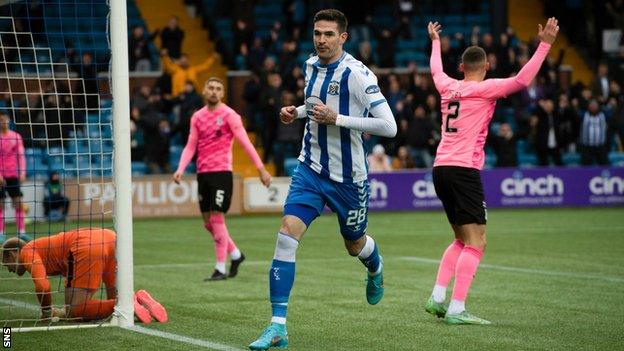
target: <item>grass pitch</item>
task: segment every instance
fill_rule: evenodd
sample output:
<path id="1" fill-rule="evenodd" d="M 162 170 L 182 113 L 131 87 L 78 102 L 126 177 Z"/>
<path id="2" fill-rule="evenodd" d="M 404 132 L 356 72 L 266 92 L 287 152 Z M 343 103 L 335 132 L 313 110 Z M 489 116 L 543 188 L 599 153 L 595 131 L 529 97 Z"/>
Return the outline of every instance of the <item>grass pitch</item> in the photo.
<path id="1" fill-rule="evenodd" d="M 348 256 L 343 246 L 335 216 L 327 215 L 315 221 L 303 239 L 297 254 L 297 276 L 289 304 L 288 327 L 291 350 L 619 350 L 624 343 L 624 213 L 621 208 L 604 209 L 569 209 L 489 210 L 488 247 L 467 301 L 469 311 L 493 322 L 493 326 L 448 326 L 424 312 L 424 304 L 430 293 L 437 269 L 437 261 L 453 236 L 442 212 L 375 214 L 370 216 L 369 232 L 379 244 L 385 263 L 386 296 L 378 306 L 368 306 L 365 300 L 365 272 L 359 260 Z M 165 324 L 152 323 L 149 328 L 228 347 L 232 350 L 243 349 L 258 336 L 269 321 L 268 272 L 280 219 L 276 216 L 229 217 L 227 222 L 231 233 L 247 257 L 237 278 L 226 281 L 207 283 L 202 280 L 213 270 L 212 240 L 204 230 L 199 218 L 168 220 L 135 221 L 135 289 L 147 289 L 168 308 L 170 321 Z M 81 349 L 205 350 L 210 348 L 109 327 L 104 328 L 21 333 L 13 333 L 13 350 Z M 19 299 L 36 305 L 34 295 L 6 295 L 7 291 L 32 291 L 32 283 L 27 275 L 19 280 L 6 280 L 12 276 L 3 269 L 0 273 L 0 298 Z M 0 320 L 37 318 L 38 312 L 22 307 L 7 308 L 0 302 Z"/>

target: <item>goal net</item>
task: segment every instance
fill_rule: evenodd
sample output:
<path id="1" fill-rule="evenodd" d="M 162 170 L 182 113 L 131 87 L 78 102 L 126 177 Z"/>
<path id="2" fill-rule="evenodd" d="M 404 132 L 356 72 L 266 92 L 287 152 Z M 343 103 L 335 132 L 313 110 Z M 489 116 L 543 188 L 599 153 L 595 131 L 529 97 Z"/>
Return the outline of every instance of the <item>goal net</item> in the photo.
<path id="1" fill-rule="evenodd" d="M 125 0 L 50 0 L 0 1 L 0 177 L 0 242 L 10 243 L 20 239 L 19 246 L 37 239 L 23 250 L 4 248 L 3 261 L 11 258 L 10 250 L 31 271 L 36 264 L 46 268 L 49 289 L 44 278 L 27 271 L 21 276 L 4 268 L 0 272 L 0 325 L 19 331 L 117 324 L 129 325 L 133 323 L 131 301 L 132 281 L 130 180 L 128 139 L 127 87 L 127 52 L 120 52 L 126 41 Z M 79 317 L 42 318 L 41 291 L 49 291 L 53 308 L 63 309 L 72 297 L 65 293 L 66 287 L 79 286 L 93 286 L 92 300 L 116 300 L 114 313 L 86 322 Z M 101 238 L 99 227 L 117 232 L 113 244 L 117 259 L 104 254 L 107 240 Z M 48 238 L 59 233 L 76 232 L 72 239 Z M 113 91 L 116 97 L 121 95 L 120 108 L 113 108 Z M 101 274 L 86 267 L 106 266 Z M 110 33 L 111 21 L 120 29 L 117 34 Z M 111 50 L 111 36 L 120 43 Z M 104 285 L 104 281 L 114 282 L 112 287 Z M 124 83 L 115 81 L 125 76 Z M 115 16 L 111 10 L 124 14 Z M 111 288 L 120 294 L 111 294 Z"/>

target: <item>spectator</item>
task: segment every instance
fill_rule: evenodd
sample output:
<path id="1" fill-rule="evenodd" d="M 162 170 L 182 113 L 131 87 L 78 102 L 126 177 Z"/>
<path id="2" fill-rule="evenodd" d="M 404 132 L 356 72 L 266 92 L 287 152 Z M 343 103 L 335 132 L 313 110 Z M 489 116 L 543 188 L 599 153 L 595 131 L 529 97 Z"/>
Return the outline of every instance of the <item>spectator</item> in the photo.
<path id="1" fill-rule="evenodd" d="M 140 26 L 135 26 L 132 31 L 132 35 L 129 40 L 128 44 L 129 50 L 129 60 L 130 58 L 129 67 L 130 71 L 150 71 L 151 67 L 149 47 L 149 43 L 153 38 L 153 34 L 146 37 L 144 28 Z"/>
<path id="2" fill-rule="evenodd" d="M 497 157 L 496 167 L 518 167 L 517 148 L 517 140 L 510 125 L 507 123 L 502 123 L 499 128 L 497 134 L 489 137 L 488 140 Z"/>
<path id="3" fill-rule="evenodd" d="M 589 102 L 589 108 L 582 117 L 580 134 L 581 160 L 582 165 L 591 165 L 595 163 L 602 165 L 608 165 L 607 132 L 607 121 L 604 113 L 595 99 Z"/>
<path id="4" fill-rule="evenodd" d="M 531 124 L 533 128 L 534 141 L 540 167 L 549 165 L 549 157 L 552 158 L 555 165 L 559 166 L 563 165 L 561 157 L 561 147 L 560 124 L 559 116 L 555 113 L 554 104 L 551 99 L 541 99 L 534 115 L 531 119 Z"/>
<path id="5" fill-rule="evenodd" d="M 383 28 L 377 35 L 377 48 L 378 66 L 382 68 L 391 68 L 395 67 L 395 60 L 394 56 L 396 51 L 395 34 L 391 29 Z"/>
<path id="6" fill-rule="evenodd" d="M 249 27 L 248 23 L 241 19 L 239 19 L 235 24 L 233 34 L 234 47 L 238 50 L 235 54 L 242 54 L 240 49 L 242 46 L 251 47 L 254 37 L 253 30 Z"/>
<path id="7" fill-rule="evenodd" d="M 184 31 L 179 28 L 178 17 L 176 16 L 171 16 L 166 27 L 160 32 L 161 44 L 161 49 L 166 49 L 168 53 L 171 58 L 176 59 L 181 58 L 182 53 L 181 49 L 184 37 Z"/>
<path id="8" fill-rule="evenodd" d="M 273 144 L 276 137 L 277 127 L 279 122 L 278 119 L 282 98 L 282 80 L 279 74 L 275 73 L 271 73 L 268 77 L 268 86 L 262 90 L 261 101 L 263 118 L 262 145 L 264 149 L 263 162 L 267 163 L 273 152 Z"/>
<path id="9" fill-rule="evenodd" d="M 452 48 L 450 40 L 448 36 L 442 36 L 440 44 L 441 44 L 441 52 L 443 64 L 443 68 L 444 72 L 448 72 L 448 75 L 456 79 L 462 79 L 461 75 L 458 69 L 459 65 L 459 58 L 461 57 L 461 53 L 456 49 Z M 460 33 L 456 33 L 455 39 L 460 43 L 460 47 L 464 47 L 463 40 L 463 35 Z"/>
<path id="10" fill-rule="evenodd" d="M 560 123 L 560 141 L 562 148 L 571 150 L 571 151 L 575 150 L 575 145 L 579 130 L 578 121 L 579 120 L 578 113 L 570 103 L 568 95 L 562 92 L 559 96 L 558 106 L 556 113 L 558 115 Z"/>
<path id="11" fill-rule="evenodd" d="M 301 67 L 300 63 L 297 58 L 298 53 L 297 48 L 297 44 L 293 39 L 288 39 L 283 42 L 282 47 L 282 51 L 280 55 L 279 54 L 280 70 L 282 77 L 286 75 L 290 72 L 292 72 L 295 67 Z"/>
<path id="12" fill-rule="evenodd" d="M 246 120 L 246 127 L 248 131 L 257 131 L 257 125 L 262 123 L 260 115 L 260 97 L 262 89 L 260 82 L 260 79 L 256 73 L 252 72 L 250 79 L 244 85 L 242 97 L 246 104 L 245 114 Z"/>
<path id="13" fill-rule="evenodd" d="M 356 54 L 355 58 L 363 63 L 363 64 L 368 67 L 376 65 L 375 64 L 373 57 L 372 48 L 370 42 L 366 41 L 361 41 L 363 42 L 360 42 L 358 47 L 358 51 Z"/>
<path id="14" fill-rule="evenodd" d="M 392 110 L 393 114 L 397 115 L 397 104 L 405 99 L 405 95 L 400 86 L 400 84 L 396 76 L 392 75 L 389 78 L 389 89 L 386 95 L 388 103 Z"/>
<path id="15" fill-rule="evenodd" d="M 397 151 L 397 156 L 394 160 L 392 165 L 393 169 L 411 169 L 416 167 L 414 161 L 409 152 L 408 148 L 405 146 L 400 146 Z"/>
<path id="16" fill-rule="evenodd" d="M 249 51 L 248 60 L 247 59 L 248 68 L 255 72 L 259 72 L 267 57 L 267 54 L 260 37 L 255 37 L 252 46 Z"/>
<path id="17" fill-rule="evenodd" d="M 148 107 L 149 103 L 149 99 L 151 95 L 152 91 L 151 87 L 147 84 L 143 84 L 135 94 L 133 97 L 132 102 L 133 107 L 137 107 L 140 112 L 144 112 L 147 107 Z"/>
<path id="18" fill-rule="evenodd" d="M 193 83 L 188 80 L 185 85 L 185 91 L 178 97 L 177 102 L 179 105 L 179 116 L 178 121 L 172 129 L 171 134 L 172 136 L 179 133 L 181 142 L 186 144 L 190 131 L 190 121 L 193 114 L 204 106 L 203 97 L 199 94 L 198 94 Z"/>
<path id="19" fill-rule="evenodd" d="M 64 220 L 68 214 L 70 202 L 68 197 L 64 196 L 63 186 L 60 181 L 60 176 L 58 172 L 55 171 L 50 173 L 49 177 L 44 186 L 44 201 L 43 199 L 44 215 L 51 221 L 55 221 Z"/>
<path id="20" fill-rule="evenodd" d="M 600 103 L 605 103 L 609 96 L 609 87 L 611 79 L 609 78 L 608 73 L 609 73 L 607 64 L 601 62 L 598 67 L 598 71 L 597 76 L 593 82 L 591 83 L 590 88 L 594 97 L 597 98 Z"/>
<path id="21" fill-rule="evenodd" d="M 433 159 L 431 154 L 430 149 L 434 144 L 434 130 L 431 121 L 427 118 L 425 109 L 419 104 L 414 110 L 413 117 L 408 124 L 409 132 L 408 130 L 410 151 L 412 157 L 416 162 L 417 167 L 427 168 L 431 168 Z"/>
<path id="22" fill-rule="evenodd" d="M 169 122 L 163 114 L 159 112 L 158 106 L 160 99 L 160 95 L 152 95 L 150 98 L 150 104 L 143 114 L 136 108 L 132 108 L 132 117 L 136 124 L 142 129 L 144 141 L 145 161 L 149 169 L 151 174 L 170 173 L 171 169 L 169 162 L 169 149 L 171 134 L 171 130 Z"/>
<path id="23" fill-rule="evenodd" d="M 372 153 L 368 156 L 369 172 L 373 173 L 388 172 L 392 172 L 391 160 L 389 156 L 385 154 L 385 149 L 382 145 L 378 144 L 373 147 Z"/>
<path id="24" fill-rule="evenodd" d="M 198 75 L 199 73 L 210 69 L 216 60 L 216 55 L 213 55 L 207 58 L 203 63 L 194 66 L 190 66 L 186 55 L 181 55 L 179 59 L 175 64 L 167 54 L 168 53 L 166 49 L 160 51 L 165 72 L 171 75 L 172 93 L 173 98 L 177 97 L 184 92 L 184 87 L 187 81 L 197 84 Z"/>
<path id="25" fill-rule="evenodd" d="M 86 107 L 90 110 L 97 110 L 99 107 L 99 100 L 98 96 L 99 90 L 97 76 L 97 69 L 93 61 L 92 54 L 85 52 L 82 56 L 82 60 L 79 72 L 78 73 L 79 77 L 83 79 L 84 83 L 78 87 L 78 91 L 87 94 L 86 101 L 87 105 Z"/>

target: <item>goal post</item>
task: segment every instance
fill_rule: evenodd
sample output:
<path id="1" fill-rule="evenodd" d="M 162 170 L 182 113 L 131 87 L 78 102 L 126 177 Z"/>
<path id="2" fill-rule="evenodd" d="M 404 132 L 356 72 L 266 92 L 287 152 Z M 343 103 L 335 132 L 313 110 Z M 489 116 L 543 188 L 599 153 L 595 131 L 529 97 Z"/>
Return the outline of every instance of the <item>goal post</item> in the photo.
<path id="1" fill-rule="evenodd" d="M 127 30 L 127 9 L 126 0 L 110 0 L 110 35 L 112 55 L 111 64 L 111 76 L 113 103 L 114 161 L 114 182 L 116 190 L 114 212 L 115 228 L 118 234 L 117 239 L 116 251 L 118 267 L 117 274 L 117 282 L 118 298 L 112 322 L 122 327 L 129 327 L 134 325 L 133 296 L 134 292 L 133 275 L 133 240 L 132 213 L 131 172 L 130 144 L 129 83 Z"/>
<path id="2" fill-rule="evenodd" d="M 22 138 L 25 151 L 16 151 L 10 156 L 25 159 L 26 180 L 21 182 L 22 196 L 9 193 L 4 201 L 0 200 L 0 242 L 17 237 L 27 240 L 40 238 L 81 228 L 104 228 L 116 231 L 115 250 L 116 263 L 115 284 L 117 294 L 112 315 L 96 321 L 86 322 L 71 318 L 56 320 L 39 318 L 41 311 L 32 278 L 28 272 L 21 277 L 0 268 L 0 327 L 12 327 L 14 331 L 26 331 L 111 326 L 130 327 L 134 325 L 133 295 L 133 253 L 130 104 L 128 62 L 127 0 L 12 0 L 0 3 L 0 112 L 10 118 L 10 132 L 0 131 L 0 171 L 6 170 L 6 149 L 1 144 Z M 60 307 L 65 304 L 64 290 L 68 280 L 49 274 L 52 306 Z M 61 193 L 67 200 L 68 210 L 50 211 L 50 183 L 58 174 Z M 103 282 L 91 298 L 98 300 L 109 299 Z M 100 245 L 89 238 L 81 243 L 91 248 Z M 18 174 L 24 167 L 20 161 L 16 167 Z M 21 204 L 14 201 L 21 196 Z"/>

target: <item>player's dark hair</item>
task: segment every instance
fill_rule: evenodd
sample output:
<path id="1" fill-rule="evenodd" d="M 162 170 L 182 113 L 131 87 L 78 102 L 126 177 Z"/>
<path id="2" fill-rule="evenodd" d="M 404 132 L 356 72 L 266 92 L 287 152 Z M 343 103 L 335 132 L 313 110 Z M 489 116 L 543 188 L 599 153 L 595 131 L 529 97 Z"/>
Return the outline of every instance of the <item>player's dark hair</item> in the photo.
<path id="1" fill-rule="evenodd" d="M 464 66 L 464 71 L 474 71 L 482 67 L 482 66 L 486 61 L 486 54 L 483 48 L 476 46 L 470 46 L 463 52 L 462 57 L 462 62 Z"/>
<path id="2" fill-rule="evenodd" d="M 314 17 L 314 23 L 323 20 L 332 22 L 336 22 L 338 27 L 339 33 L 343 33 L 347 31 L 348 22 L 346 16 L 341 11 L 334 9 L 325 9 L 316 13 Z"/>

